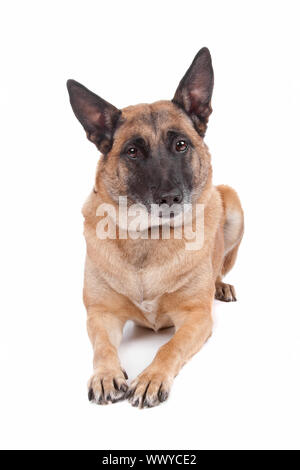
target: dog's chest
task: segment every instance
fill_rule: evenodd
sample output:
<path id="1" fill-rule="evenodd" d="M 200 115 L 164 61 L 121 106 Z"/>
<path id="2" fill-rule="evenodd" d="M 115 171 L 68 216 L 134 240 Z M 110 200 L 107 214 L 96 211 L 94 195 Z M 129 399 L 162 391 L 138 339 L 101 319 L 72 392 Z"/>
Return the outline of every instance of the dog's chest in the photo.
<path id="1" fill-rule="evenodd" d="M 152 300 L 145 300 L 139 303 L 134 301 L 134 303 L 139 309 L 143 314 L 150 324 L 154 326 L 155 325 L 158 311 L 158 304 L 159 298 L 156 298 Z"/>

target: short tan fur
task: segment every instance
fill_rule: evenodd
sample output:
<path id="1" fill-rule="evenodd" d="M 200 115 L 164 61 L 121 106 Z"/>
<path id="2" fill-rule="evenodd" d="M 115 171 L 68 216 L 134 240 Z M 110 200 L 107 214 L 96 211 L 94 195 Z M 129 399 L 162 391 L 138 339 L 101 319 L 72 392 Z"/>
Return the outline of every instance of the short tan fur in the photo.
<path id="1" fill-rule="evenodd" d="M 94 352 L 94 372 L 88 383 L 89 399 L 99 404 L 111 403 L 126 398 L 136 407 L 150 407 L 160 404 L 168 397 L 174 378 L 183 366 L 202 346 L 212 333 L 212 307 L 214 298 L 228 302 L 237 300 L 234 287 L 223 282 L 223 278 L 234 264 L 243 234 L 243 213 L 237 193 L 228 186 L 213 186 L 210 154 L 203 140 L 211 107 L 213 75 L 209 50 L 202 48 L 180 84 L 172 101 L 165 101 L 128 107 L 120 111 L 73 80 L 68 85 L 73 110 L 86 131 L 88 137 L 103 154 L 98 163 L 94 188 L 83 208 L 85 237 L 87 248 L 84 283 L 84 303 L 87 310 L 87 328 Z M 118 196 L 128 196 L 130 204 L 145 196 L 134 176 L 139 171 L 145 171 L 152 160 L 150 173 L 162 182 L 147 189 L 147 202 L 151 197 L 155 200 L 157 188 L 171 179 L 182 181 L 178 190 L 182 197 L 188 197 L 193 206 L 201 203 L 204 207 L 204 243 L 200 250 L 188 251 L 184 239 L 123 239 L 99 239 L 96 230 L 100 217 L 96 215 L 97 207 L 104 202 L 118 208 Z M 126 374 L 120 362 L 118 351 L 124 325 L 129 320 L 156 331 L 161 328 L 175 326 L 175 333 L 171 340 L 159 349 L 152 363 L 128 386 Z M 168 170 L 172 146 L 161 148 L 174 130 L 181 133 L 176 142 L 176 150 L 179 142 L 189 141 L 189 149 L 183 157 Z M 140 155 L 140 163 L 122 157 L 124 144 L 137 136 L 142 136 L 148 151 L 137 149 L 135 157 Z M 141 165 L 142 170 L 133 170 L 135 164 Z M 185 180 L 180 177 L 186 171 Z"/>

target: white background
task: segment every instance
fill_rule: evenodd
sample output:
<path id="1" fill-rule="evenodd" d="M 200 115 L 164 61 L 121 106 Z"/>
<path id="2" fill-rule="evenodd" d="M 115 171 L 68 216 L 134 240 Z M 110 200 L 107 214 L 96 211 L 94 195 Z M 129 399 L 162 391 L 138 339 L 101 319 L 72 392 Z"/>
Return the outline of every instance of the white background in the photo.
<path id="1" fill-rule="evenodd" d="M 0 444 L 2 448 L 195 449 L 299 448 L 300 347 L 299 276 L 299 87 L 299 14 L 297 1 L 139 1 L 28 1 L 1 2 L 1 85 L 0 89 L 1 151 L 1 298 Z M 216 302 L 214 334 L 200 353 L 185 366 L 175 381 L 169 401 L 160 407 L 143 411 L 133 408 L 126 402 L 104 407 L 89 404 L 86 394 L 86 382 L 92 370 L 92 352 L 85 329 L 85 312 L 82 302 L 82 281 L 85 250 L 80 209 L 92 186 L 98 155 L 71 111 L 65 85 L 67 78 L 76 79 L 118 107 L 172 97 L 177 85 L 196 53 L 203 46 L 210 47 L 215 71 L 214 112 L 211 117 L 206 139 L 212 154 L 215 183 L 231 184 L 239 192 L 245 211 L 246 229 L 237 264 L 227 279 L 236 286 L 239 301 L 234 304 Z M 170 331 L 156 334 L 128 326 L 119 354 L 131 380 L 150 362 L 157 349 L 171 335 Z"/>

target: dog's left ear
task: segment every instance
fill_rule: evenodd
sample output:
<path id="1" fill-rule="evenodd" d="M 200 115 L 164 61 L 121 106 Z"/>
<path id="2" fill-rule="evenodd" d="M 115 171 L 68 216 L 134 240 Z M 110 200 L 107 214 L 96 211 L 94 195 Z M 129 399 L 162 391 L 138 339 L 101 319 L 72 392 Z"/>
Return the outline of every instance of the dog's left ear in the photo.
<path id="1" fill-rule="evenodd" d="M 192 119 L 197 130 L 201 136 L 204 136 L 206 129 L 209 116 L 212 112 L 211 103 L 211 98 L 213 89 L 214 79 L 211 57 L 209 50 L 204 47 L 198 53 L 184 76 L 180 82 L 172 101 L 184 109 L 186 112 Z"/>
<path id="2" fill-rule="evenodd" d="M 67 80 L 67 86 L 70 98 L 70 102 L 75 115 L 85 129 L 88 139 L 95 144 L 100 151 L 105 154 L 110 150 L 112 143 L 113 136 L 117 122 L 121 114 L 121 111 L 74 80 Z"/>

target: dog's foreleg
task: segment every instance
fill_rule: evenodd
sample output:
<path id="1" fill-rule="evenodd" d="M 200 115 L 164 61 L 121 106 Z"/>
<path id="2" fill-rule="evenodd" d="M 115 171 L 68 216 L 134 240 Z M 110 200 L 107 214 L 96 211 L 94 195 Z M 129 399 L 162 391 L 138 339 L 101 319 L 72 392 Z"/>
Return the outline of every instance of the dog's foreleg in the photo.
<path id="1" fill-rule="evenodd" d="M 167 399 L 174 377 L 177 375 L 181 368 L 202 346 L 211 334 L 212 328 L 212 318 L 211 313 L 212 301 L 205 304 L 206 303 L 191 307 L 189 306 L 183 307 L 182 311 L 177 310 L 176 313 L 170 315 L 174 322 L 177 331 L 171 340 L 159 349 L 152 363 L 133 381 L 127 393 L 129 400 L 133 406 L 146 407 L 156 406 L 161 402 Z"/>
<path id="2" fill-rule="evenodd" d="M 122 333 L 125 321 L 114 314 L 103 310 L 103 307 L 97 306 L 92 306 L 87 308 L 88 315 L 87 322 L 87 328 L 94 352 L 94 361 L 93 359 L 94 372 L 88 383 L 88 395 L 90 400 L 100 404 L 104 404 L 117 401 L 123 398 L 128 387 L 126 381 L 127 377 L 126 373 L 121 367 L 117 350 L 122 337 Z"/>

